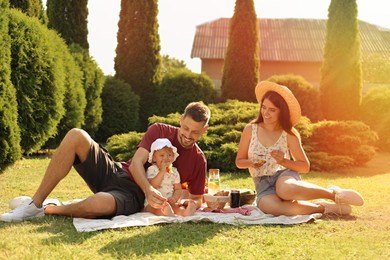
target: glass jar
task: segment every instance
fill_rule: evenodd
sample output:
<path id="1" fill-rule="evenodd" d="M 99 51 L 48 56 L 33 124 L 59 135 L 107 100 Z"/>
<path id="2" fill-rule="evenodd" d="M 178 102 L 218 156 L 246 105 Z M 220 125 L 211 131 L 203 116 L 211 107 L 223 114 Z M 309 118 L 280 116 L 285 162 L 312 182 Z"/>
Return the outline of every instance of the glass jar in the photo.
<path id="1" fill-rule="evenodd" d="M 209 169 L 208 187 L 208 193 L 212 195 L 213 195 L 217 192 L 220 191 L 220 178 L 219 169 Z"/>

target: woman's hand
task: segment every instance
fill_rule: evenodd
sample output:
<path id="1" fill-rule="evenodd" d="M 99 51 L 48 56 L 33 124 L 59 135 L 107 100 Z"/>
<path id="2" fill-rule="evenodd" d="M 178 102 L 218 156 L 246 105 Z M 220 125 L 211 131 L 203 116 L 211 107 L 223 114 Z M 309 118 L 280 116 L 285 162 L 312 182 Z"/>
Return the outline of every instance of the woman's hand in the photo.
<path id="1" fill-rule="evenodd" d="M 279 164 L 283 163 L 284 159 L 285 161 L 284 154 L 282 151 L 278 150 L 273 150 L 272 152 L 271 150 L 271 154 L 270 152 L 271 156 L 275 159 L 275 161 Z"/>
<path id="2" fill-rule="evenodd" d="M 260 160 L 252 161 L 253 168 L 258 168 L 262 166 L 266 161 L 261 159 Z"/>

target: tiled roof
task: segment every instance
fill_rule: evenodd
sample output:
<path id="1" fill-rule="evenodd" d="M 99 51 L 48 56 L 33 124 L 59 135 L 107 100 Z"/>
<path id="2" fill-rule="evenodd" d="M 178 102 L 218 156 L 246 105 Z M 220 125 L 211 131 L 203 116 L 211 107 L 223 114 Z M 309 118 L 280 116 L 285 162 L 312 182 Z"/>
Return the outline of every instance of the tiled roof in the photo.
<path id="1" fill-rule="evenodd" d="M 326 20 L 322 19 L 259 19 L 260 26 L 260 60 L 277 61 L 292 61 L 321 62 L 323 57 L 323 47 L 325 42 L 326 30 Z M 198 57 L 202 59 L 224 59 L 224 57 L 228 43 L 228 34 L 230 18 L 221 18 L 216 20 L 197 26 L 192 49 L 191 58 Z M 361 52 L 363 57 L 369 54 L 378 54 L 386 58 L 390 58 L 390 29 L 383 28 L 363 21 L 359 21 L 359 25 L 361 34 Z"/>

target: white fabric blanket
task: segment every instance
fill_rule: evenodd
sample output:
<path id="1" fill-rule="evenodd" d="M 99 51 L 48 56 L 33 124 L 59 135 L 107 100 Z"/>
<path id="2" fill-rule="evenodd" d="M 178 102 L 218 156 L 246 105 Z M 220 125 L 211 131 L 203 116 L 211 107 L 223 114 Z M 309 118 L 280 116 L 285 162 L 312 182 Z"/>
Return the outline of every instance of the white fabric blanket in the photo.
<path id="1" fill-rule="evenodd" d="M 179 217 L 173 217 L 157 216 L 151 213 L 146 212 L 142 212 L 127 216 L 121 215 L 122 216 L 117 216 L 111 219 L 95 219 L 73 218 L 73 224 L 78 232 L 88 232 L 106 229 L 111 229 L 135 226 L 146 226 L 164 223 L 182 223 L 191 221 L 194 222 L 206 222 L 221 223 L 235 225 L 249 225 L 272 224 L 283 224 L 287 225 L 311 222 L 320 218 L 322 214 L 303 215 L 291 216 L 275 216 L 263 213 L 255 206 L 246 205 L 244 207 L 252 210 L 250 215 L 243 215 L 239 213 L 225 213 L 203 212 L 196 212 L 194 215 L 185 217 L 177 216 Z"/>

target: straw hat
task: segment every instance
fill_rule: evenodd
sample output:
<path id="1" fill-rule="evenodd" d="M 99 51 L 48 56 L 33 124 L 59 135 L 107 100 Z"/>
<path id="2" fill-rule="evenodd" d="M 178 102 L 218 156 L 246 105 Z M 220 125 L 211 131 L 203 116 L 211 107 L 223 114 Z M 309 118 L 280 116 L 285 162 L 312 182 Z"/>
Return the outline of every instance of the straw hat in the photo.
<path id="1" fill-rule="evenodd" d="M 156 150 L 160 150 L 164 148 L 165 147 L 171 148 L 172 149 L 174 154 L 174 158 L 173 160 L 174 162 L 179 155 L 177 152 L 177 148 L 171 144 L 171 142 L 166 138 L 159 138 L 154 141 L 151 146 L 151 150 L 149 154 L 148 162 L 151 163 L 153 162 L 153 155 Z"/>
<path id="2" fill-rule="evenodd" d="M 299 102 L 297 100 L 291 90 L 286 87 L 273 82 L 267 81 L 262 81 L 257 84 L 255 91 L 256 97 L 259 104 L 263 103 L 262 102 L 263 96 L 269 91 L 273 91 L 281 95 L 286 102 L 288 106 L 290 114 L 290 120 L 293 126 L 297 124 L 298 123 L 301 116 L 301 110 Z"/>

